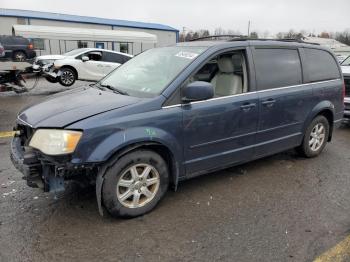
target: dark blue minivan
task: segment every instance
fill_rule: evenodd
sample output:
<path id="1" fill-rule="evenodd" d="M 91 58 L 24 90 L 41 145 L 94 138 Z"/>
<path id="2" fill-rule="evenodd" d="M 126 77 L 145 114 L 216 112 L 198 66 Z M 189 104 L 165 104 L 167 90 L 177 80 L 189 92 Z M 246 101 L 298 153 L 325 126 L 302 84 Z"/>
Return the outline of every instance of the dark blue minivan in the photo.
<path id="1" fill-rule="evenodd" d="M 234 41 L 198 41 L 179 44 L 175 46 L 151 49 L 137 56 L 121 66 L 96 84 L 79 88 L 53 96 L 41 103 L 22 110 L 18 115 L 15 128 L 16 133 L 11 146 L 11 157 L 16 167 L 23 173 L 28 185 L 55 192 L 64 190 L 65 181 L 72 180 L 95 184 L 100 213 L 105 209 L 113 216 L 130 217 L 141 215 L 153 209 L 164 195 L 170 185 L 176 187 L 179 181 L 277 153 L 295 147 L 304 157 L 314 157 L 321 153 L 327 142 L 331 141 L 333 129 L 339 125 L 343 117 L 344 83 L 338 62 L 330 51 L 317 45 L 289 41 L 239 40 Z"/>

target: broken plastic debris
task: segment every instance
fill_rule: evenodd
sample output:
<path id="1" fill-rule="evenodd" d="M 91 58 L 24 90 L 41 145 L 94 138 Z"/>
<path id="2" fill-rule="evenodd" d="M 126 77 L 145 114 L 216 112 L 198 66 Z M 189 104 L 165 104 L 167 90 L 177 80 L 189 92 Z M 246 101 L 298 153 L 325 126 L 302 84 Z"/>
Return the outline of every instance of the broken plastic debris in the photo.
<path id="1" fill-rule="evenodd" d="M 12 189 L 10 192 L 6 192 L 2 194 L 4 198 L 5 196 L 6 198 L 6 196 L 14 194 L 16 191 L 16 189 Z"/>
<path id="2" fill-rule="evenodd" d="M 9 186 L 14 183 L 16 182 L 13 180 L 8 181 L 7 183 L 3 183 L 2 182 L 1 187 L 5 188 Z"/>

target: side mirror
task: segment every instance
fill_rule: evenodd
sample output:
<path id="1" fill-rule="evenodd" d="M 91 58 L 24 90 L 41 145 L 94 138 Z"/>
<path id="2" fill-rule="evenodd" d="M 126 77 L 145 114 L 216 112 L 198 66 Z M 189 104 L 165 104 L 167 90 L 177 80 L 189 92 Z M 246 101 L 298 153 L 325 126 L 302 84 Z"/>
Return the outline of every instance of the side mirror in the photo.
<path id="1" fill-rule="evenodd" d="M 195 82 L 188 84 L 183 90 L 183 96 L 182 100 L 185 102 L 189 102 L 205 100 L 209 99 L 214 97 L 214 89 L 212 84 L 207 82 L 201 81 L 195 81 Z"/>
<path id="2" fill-rule="evenodd" d="M 89 57 L 87 56 L 82 56 L 81 60 L 84 62 L 89 61 Z"/>

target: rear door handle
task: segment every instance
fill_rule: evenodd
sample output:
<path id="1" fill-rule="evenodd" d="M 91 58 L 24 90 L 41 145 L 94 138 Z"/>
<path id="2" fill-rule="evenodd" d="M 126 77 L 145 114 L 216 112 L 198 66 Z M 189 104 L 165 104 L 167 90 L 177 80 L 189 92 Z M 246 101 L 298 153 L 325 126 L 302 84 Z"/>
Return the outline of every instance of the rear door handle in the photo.
<path id="1" fill-rule="evenodd" d="M 274 99 L 270 98 L 262 102 L 262 106 L 263 105 L 270 107 L 274 105 L 273 104 L 277 101 Z"/>
<path id="2" fill-rule="evenodd" d="M 250 110 L 252 108 L 256 107 L 256 104 L 254 103 L 246 103 L 240 106 L 241 110 L 245 111 L 245 112 Z"/>

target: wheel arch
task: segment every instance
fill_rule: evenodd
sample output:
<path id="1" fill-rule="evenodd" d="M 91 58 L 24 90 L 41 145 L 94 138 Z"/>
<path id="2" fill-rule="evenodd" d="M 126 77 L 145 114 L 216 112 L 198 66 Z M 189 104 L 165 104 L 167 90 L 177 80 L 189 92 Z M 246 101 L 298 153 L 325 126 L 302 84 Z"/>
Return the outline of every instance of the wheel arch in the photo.
<path id="1" fill-rule="evenodd" d="M 125 146 L 114 152 L 112 156 L 111 155 L 107 161 L 108 167 L 114 164 L 118 159 L 127 154 L 134 151 L 139 150 L 150 150 L 155 152 L 161 156 L 166 162 L 169 170 L 170 177 L 170 183 L 176 186 L 177 184 L 177 179 L 179 170 L 175 155 L 167 146 L 159 142 L 153 141 L 142 141 L 134 143 Z"/>
<path id="2" fill-rule="evenodd" d="M 15 49 L 17 50 L 12 50 L 11 57 L 14 58 L 14 57 L 17 52 L 21 52 L 22 53 L 27 57 L 28 57 L 28 55 L 26 51 L 27 50 L 19 49 Z"/>
<path id="3" fill-rule="evenodd" d="M 310 114 L 305 122 L 303 129 L 304 134 L 306 130 L 309 125 L 314 118 L 320 115 L 325 116 L 329 123 L 329 133 L 328 140 L 326 141 L 330 142 L 332 138 L 334 123 L 334 105 L 329 101 L 322 101 L 314 107 Z"/>
<path id="4" fill-rule="evenodd" d="M 179 165 L 174 154 L 169 147 L 159 142 L 155 141 L 139 141 L 125 146 L 119 149 L 112 154 L 105 163 L 101 165 L 98 171 L 96 182 L 96 194 L 99 212 L 102 217 L 104 214 L 104 210 L 102 198 L 102 192 L 103 188 L 104 176 L 108 169 L 114 164 L 123 156 L 134 151 L 144 149 L 150 150 L 159 154 L 166 162 L 168 167 L 169 173 L 169 182 L 172 187 L 176 190 L 180 173 L 179 169 Z"/>

